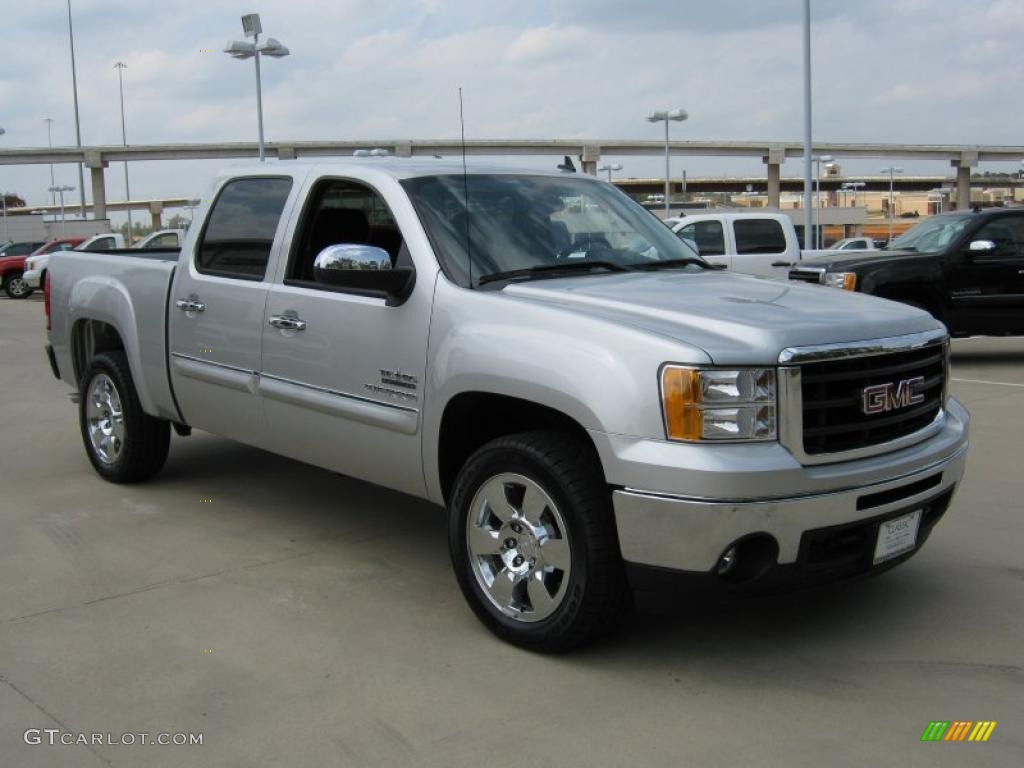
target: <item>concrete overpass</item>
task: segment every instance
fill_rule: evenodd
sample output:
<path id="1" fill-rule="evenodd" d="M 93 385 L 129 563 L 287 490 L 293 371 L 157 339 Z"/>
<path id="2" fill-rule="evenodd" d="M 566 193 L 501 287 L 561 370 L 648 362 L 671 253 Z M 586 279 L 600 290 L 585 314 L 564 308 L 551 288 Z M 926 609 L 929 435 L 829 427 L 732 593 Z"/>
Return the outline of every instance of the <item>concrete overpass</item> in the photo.
<path id="1" fill-rule="evenodd" d="M 154 230 L 162 228 L 162 214 L 166 208 L 189 208 L 197 206 L 199 201 L 193 199 L 180 197 L 147 200 L 113 201 L 105 201 L 102 207 L 104 215 L 95 215 L 96 207 L 93 203 L 87 202 L 84 207 L 86 212 L 93 212 L 96 219 L 107 218 L 106 214 L 112 211 L 140 210 L 149 212 L 151 216 L 151 225 Z M 15 207 L 7 208 L 7 213 L 12 216 L 33 214 L 58 215 L 62 212 L 61 205 L 37 205 L 33 206 Z M 65 204 L 62 210 L 80 209 L 79 205 Z"/>
<path id="2" fill-rule="evenodd" d="M 176 144 L 5 149 L 0 151 L 0 165 L 17 164 L 82 163 L 90 169 L 95 216 L 106 217 L 105 170 L 110 162 L 194 159 L 256 158 L 258 149 L 255 142 Z M 836 158 L 909 158 L 948 161 L 956 170 L 957 202 L 959 208 L 968 207 L 971 170 L 980 161 L 1018 161 L 1024 157 L 1024 146 L 898 144 L 818 142 L 812 150 L 817 154 L 828 154 Z M 555 139 L 551 140 L 472 140 L 465 143 L 466 154 L 477 156 L 577 156 L 585 172 L 594 174 L 602 156 L 660 156 L 664 151 L 664 141 L 642 140 Z M 269 142 L 266 146 L 266 155 L 284 160 L 306 157 L 350 156 L 355 149 L 381 147 L 400 157 L 423 155 L 459 155 L 463 149 L 460 140 L 373 140 Z M 765 183 L 769 206 L 777 207 L 782 182 L 780 172 L 784 159 L 803 157 L 801 142 L 741 141 L 694 141 L 670 141 L 671 152 L 677 156 L 761 157 L 767 168 Z"/>

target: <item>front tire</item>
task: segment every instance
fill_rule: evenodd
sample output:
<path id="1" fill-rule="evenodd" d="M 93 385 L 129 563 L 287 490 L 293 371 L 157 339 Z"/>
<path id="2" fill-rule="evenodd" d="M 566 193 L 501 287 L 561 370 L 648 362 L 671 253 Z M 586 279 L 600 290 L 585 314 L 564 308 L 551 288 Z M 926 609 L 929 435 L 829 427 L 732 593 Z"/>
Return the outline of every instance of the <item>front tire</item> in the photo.
<path id="1" fill-rule="evenodd" d="M 494 634 L 516 645 L 540 652 L 559 652 L 582 646 L 611 631 L 628 609 L 630 595 L 623 570 L 611 504 L 611 497 L 592 447 L 568 435 L 552 432 L 530 432 L 499 438 L 483 446 L 466 463 L 456 479 L 449 508 L 449 547 L 458 583 L 475 614 Z"/>
<path id="2" fill-rule="evenodd" d="M 96 355 L 82 377 L 79 406 L 80 426 L 86 451 L 95 470 L 102 478 L 115 483 L 133 483 L 149 479 L 161 469 L 168 455 L 170 438 L 170 426 L 167 421 L 150 416 L 142 410 L 125 354 L 119 350 Z"/>
<path id="3" fill-rule="evenodd" d="M 24 278 L 22 273 L 14 273 L 6 277 L 3 284 L 4 290 L 8 297 L 12 299 L 21 299 L 26 298 L 32 294 L 33 290 Z"/>

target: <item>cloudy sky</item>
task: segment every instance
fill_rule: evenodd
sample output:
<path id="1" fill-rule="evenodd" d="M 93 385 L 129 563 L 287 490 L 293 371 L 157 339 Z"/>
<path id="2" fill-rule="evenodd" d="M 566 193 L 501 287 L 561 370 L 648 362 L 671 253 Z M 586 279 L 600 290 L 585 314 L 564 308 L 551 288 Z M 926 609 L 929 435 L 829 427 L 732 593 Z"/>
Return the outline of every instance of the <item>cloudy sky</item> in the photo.
<path id="1" fill-rule="evenodd" d="M 642 120 L 650 109 L 683 106 L 691 119 L 672 128 L 678 138 L 799 140 L 801 136 L 801 0 L 366 0 L 258 0 L 253 5 L 232 0 L 73 0 L 83 144 L 120 143 L 116 60 L 124 60 L 129 143 L 255 140 L 253 67 L 220 52 L 228 39 L 241 37 L 240 14 L 259 10 L 265 31 L 291 47 L 292 56 L 264 64 L 265 123 L 268 140 L 351 138 L 449 138 L 459 135 L 457 88 L 464 87 L 468 138 L 658 138 L 660 129 Z M 1024 73 L 1019 56 L 1024 35 L 1024 0 L 813 0 L 815 138 L 822 141 L 1024 144 Z M 7 147 L 46 145 L 46 116 L 52 117 L 54 145 L 75 143 L 65 0 L 0 0 L 0 18 L 4 18 L 4 66 L 0 72 L 0 142 Z M 152 163 L 132 164 L 133 197 L 199 195 L 217 163 Z M 0 166 L 0 188 L 42 203 L 49 181 L 46 168 Z M 686 159 L 685 168 L 693 175 L 764 172 L 759 160 Z M 623 157 L 624 176 L 657 174 L 657 161 Z M 108 199 L 121 198 L 121 172 L 108 171 Z M 843 170 L 877 173 L 878 161 L 847 162 Z M 903 164 L 911 171 L 949 173 L 940 163 Z M 58 181 L 78 184 L 74 166 L 57 167 Z M 799 161 L 790 160 L 783 174 L 799 175 Z"/>

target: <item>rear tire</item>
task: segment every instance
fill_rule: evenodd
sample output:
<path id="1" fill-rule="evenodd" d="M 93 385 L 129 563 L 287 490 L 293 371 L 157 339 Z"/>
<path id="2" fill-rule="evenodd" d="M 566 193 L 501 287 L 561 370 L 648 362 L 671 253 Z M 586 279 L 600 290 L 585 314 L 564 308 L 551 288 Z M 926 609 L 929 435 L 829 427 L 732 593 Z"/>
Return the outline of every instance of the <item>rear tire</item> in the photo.
<path id="1" fill-rule="evenodd" d="M 134 483 L 149 479 L 161 469 L 168 455 L 170 438 L 170 422 L 150 416 L 142 410 L 126 356 L 121 350 L 98 354 L 89 365 L 81 380 L 79 410 L 81 432 L 86 451 L 95 470 L 102 478 L 115 483 Z"/>
<path id="2" fill-rule="evenodd" d="M 6 276 L 3 283 L 4 290 L 8 297 L 12 299 L 21 299 L 26 298 L 32 294 L 34 289 L 29 286 L 22 273 L 14 273 Z"/>
<path id="3" fill-rule="evenodd" d="M 456 480 L 449 505 L 449 548 L 458 583 L 475 614 L 496 636 L 526 649 L 543 652 L 559 652 L 582 646 L 612 631 L 629 607 L 631 595 L 624 575 L 609 491 L 593 448 L 571 436 L 554 432 L 529 432 L 499 438 L 483 446 L 465 463 Z"/>

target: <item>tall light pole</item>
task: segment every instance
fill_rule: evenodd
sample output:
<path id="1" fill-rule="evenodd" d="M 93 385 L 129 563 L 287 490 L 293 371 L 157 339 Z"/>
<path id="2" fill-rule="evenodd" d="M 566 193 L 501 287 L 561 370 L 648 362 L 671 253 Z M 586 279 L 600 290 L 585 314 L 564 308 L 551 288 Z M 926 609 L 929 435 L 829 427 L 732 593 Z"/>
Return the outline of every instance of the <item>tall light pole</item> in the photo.
<path id="1" fill-rule="evenodd" d="M 820 219 L 820 215 L 821 201 L 820 197 L 821 175 L 821 167 L 823 162 L 827 164 L 833 161 L 832 155 L 820 155 L 812 158 L 817 164 L 815 200 L 815 218 L 814 223 L 816 235 L 815 239 L 818 248 L 822 248 L 822 243 Z"/>
<path id="2" fill-rule="evenodd" d="M 52 150 L 52 124 L 55 119 L 47 117 L 43 119 L 47 126 L 48 147 Z M 55 186 L 53 163 L 51 162 L 49 165 L 51 187 Z M 51 192 L 52 205 L 56 205 L 56 196 Z"/>
<path id="3" fill-rule="evenodd" d="M 668 111 L 663 110 L 653 112 L 646 118 L 648 122 L 655 123 L 664 121 L 665 127 L 665 213 L 667 219 L 670 214 L 670 157 L 669 134 L 669 122 L 672 121 L 682 122 L 688 119 L 688 114 L 685 109 L 676 109 Z"/>
<path id="4" fill-rule="evenodd" d="M 67 0 L 69 35 L 74 107 L 76 139 L 76 146 L 81 149 L 81 140 L 76 69 L 75 65 L 74 42 L 71 6 L 71 0 Z M 83 165 L 80 161 L 78 165 L 80 200 L 80 214 L 84 220 L 86 214 Z"/>
<path id="5" fill-rule="evenodd" d="M 602 166 L 598 168 L 598 172 L 607 171 L 607 181 L 610 183 L 612 180 L 612 172 L 622 170 L 623 166 L 620 164 L 617 163 L 613 164 L 607 164 Z"/>
<path id="6" fill-rule="evenodd" d="M 234 58 L 242 60 L 254 57 L 255 63 L 258 133 L 258 157 L 261 162 L 265 160 L 260 61 L 262 55 L 270 56 L 274 58 L 282 58 L 289 55 L 289 49 L 274 38 L 269 37 L 262 43 L 257 42 L 262 31 L 259 13 L 242 16 L 243 31 L 246 37 L 251 37 L 253 42 L 243 41 L 230 41 L 223 50 Z"/>
<path id="7" fill-rule="evenodd" d="M 811 31 L 810 0 L 804 0 L 803 7 L 803 76 L 804 124 L 803 150 L 804 162 L 804 247 L 809 250 L 812 246 L 811 228 L 812 168 L 812 102 L 811 79 Z"/>
<path id="8" fill-rule="evenodd" d="M 858 189 L 865 186 L 865 182 L 847 182 L 842 185 L 844 189 L 852 190 L 853 196 L 853 206 L 856 207 L 857 203 L 857 193 Z"/>
<path id="9" fill-rule="evenodd" d="M 118 71 L 123 146 L 127 147 L 124 103 L 123 72 L 128 66 L 119 60 L 114 66 Z M 130 248 L 133 238 L 133 226 L 129 180 L 128 167 L 127 158 L 124 163 L 125 195 L 125 199 L 127 204 L 128 232 L 127 243 Z"/>
<path id="10" fill-rule="evenodd" d="M 4 233 L 4 237 L 3 241 L 5 244 L 9 242 L 8 221 L 7 217 L 6 196 L 7 198 L 6 192 L 0 191 L 0 199 L 2 199 L 2 209 Z M 5 128 L 0 127 L 0 136 L 4 135 L 6 132 Z"/>
<path id="11" fill-rule="evenodd" d="M 65 185 L 49 187 L 49 192 L 59 194 L 61 223 L 61 236 L 65 236 L 65 220 L 64 197 L 64 193 L 67 192 L 74 191 L 76 187 Z"/>
<path id="12" fill-rule="evenodd" d="M 903 169 L 899 167 L 890 166 L 881 170 L 882 173 L 887 173 L 889 176 L 889 239 L 890 243 L 893 238 L 894 224 L 893 220 L 894 208 L 894 175 L 898 173 L 902 173 Z"/>

